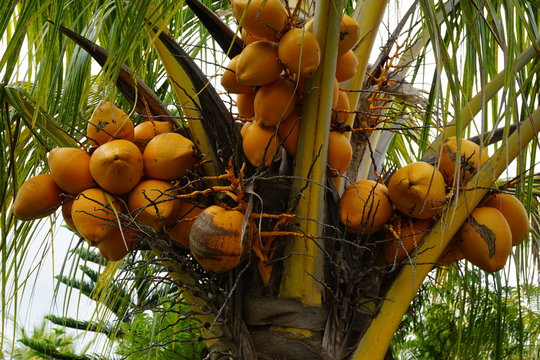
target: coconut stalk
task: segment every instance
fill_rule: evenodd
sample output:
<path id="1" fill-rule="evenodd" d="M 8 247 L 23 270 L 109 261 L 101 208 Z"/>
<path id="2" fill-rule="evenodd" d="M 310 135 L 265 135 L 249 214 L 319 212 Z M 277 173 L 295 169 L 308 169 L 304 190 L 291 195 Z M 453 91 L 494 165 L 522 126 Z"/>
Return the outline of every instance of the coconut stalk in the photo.
<path id="1" fill-rule="evenodd" d="M 294 172 L 295 180 L 292 187 L 291 204 L 299 220 L 295 231 L 313 236 L 313 238 L 296 236 L 289 239 L 285 251 L 284 269 L 281 282 L 280 297 L 298 299 L 303 305 L 322 307 L 323 254 L 323 225 L 325 218 L 324 200 L 327 166 L 327 152 L 331 118 L 331 113 L 339 33 L 339 28 L 343 7 L 343 1 L 332 1 L 321 1 L 316 3 L 314 26 L 314 33 L 318 40 L 322 51 L 320 65 L 313 77 L 306 82 L 306 95 L 304 100 L 297 153 L 302 155 L 296 157 Z"/>
<path id="2" fill-rule="evenodd" d="M 391 340 L 409 306 L 427 275 L 434 266 L 447 245 L 465 221 L 469 215 L 487 193 L 490 186 L 494 183 L 507 167 L 508 163 L 516 157 L 540 131 L 540 108 L 532 113 L 528 121 L 523 121 L 521 126 L 514 131 L 489 160 L 472 178 L 465 187 L 472 190 L 461 192 L 460 196 L 447 207 L 430 232 L 426 235 L 422 244 L 418 247 L 415 258 L 415 266 L 405 265 L 386 294 L 385 299 L 378 312 L 361 338 L 354 354 L 351 360 L 371 359 L 375 360 L 384 358 Z"/>

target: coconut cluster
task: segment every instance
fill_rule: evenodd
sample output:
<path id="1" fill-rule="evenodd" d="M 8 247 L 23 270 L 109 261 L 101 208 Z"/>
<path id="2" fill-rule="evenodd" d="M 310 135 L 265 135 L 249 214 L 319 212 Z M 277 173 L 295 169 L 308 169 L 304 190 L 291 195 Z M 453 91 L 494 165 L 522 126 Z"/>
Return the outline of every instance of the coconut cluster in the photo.
<path id="1" fill-rule="evenodd" d="M 368 234 L 384 229 L 389 236 L 385 244 L 385 259 L 388 264 L 398 263 L 411 258 L 418 246 L 440 216 L 452 189 L 458 184 L 464 184 L 470 180 L 476 171 L 489 160 L 487 152 L 478 145 L 468 140 L 452 137 L 445 140 L 439 147 L 437 162 L 438 167 L 425 162 L 415 162 L 398 169 L 390 178 L 387 184 L 367 180 L 359 181 L 345 189 L 339 204 L 339 216 L 347 231 L 354 234 Z M 487 272 L 494 272 L 504 268 L 512 247 L 518 245 L 527 235 L 529 231 L 528 215 L 522 203 L 514 195 L 498 193 L 487 195 L 472 212 L 455 237 L 448 245 L 437 262 L 443 265 L 448 265 L 464 258 Z"/>
<path id="2" fill-rule="evenodd" d="M 313 76 L 320 64 L 321 50 L 317 39 L 313 33 L 313 18 L 302 27 L 294 27 L 283 4 L 278 0 L 232 0 L 233 13 L 242 28 L 241 33 L 245 46 L 241 53 L 230 61 L 221 79 L 221 84 L 228 93 L 235 94 L 239 119 L 245 123 L 242 129 L 243 149 L 246 157 L 253 166 L 270 166 L 281 146 L 292 156 L 296 155 L 300 123 L 302 115 L 301 106 L 304 94 L 310 90 L 305 88 L 305 80 Z M 339 88 L 339 83 L 354 77 L 359 62 L 352 49 L 359 40 L 360 30 L 359 24 L 351 17 L 344 14 L 341 24 L 338 55 L 333 96 L 333 112 L 331 129 L 337 129 L 329 133 L 328 150 L 328 158 L 329 174 L 335 176 L 346 172 L 352 158 L 352 149 L 347 137 L 337 130 L 345 120 L 350 109 L 347 93 Z"/>

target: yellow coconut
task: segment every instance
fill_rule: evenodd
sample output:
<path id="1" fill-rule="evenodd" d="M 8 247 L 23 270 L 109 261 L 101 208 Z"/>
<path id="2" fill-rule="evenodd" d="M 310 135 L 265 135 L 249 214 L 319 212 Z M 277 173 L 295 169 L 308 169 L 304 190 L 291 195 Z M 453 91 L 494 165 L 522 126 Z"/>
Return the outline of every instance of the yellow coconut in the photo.
<path id="1" fill-rule="evenodd" d="M 339 90 L 337 105 L 332 109 L 332 121 L 337 122 L 345 123 L 349 115 L 350 107 L 349 101 L 346 91 Z"/>
<path id="2" fill-rule="evenodd" d="M 503 268 L 509 256 L 512 245 L 512 236 L 510 228 L 503 214 L 498 210 L 492 207 L 480 207 L 473 210 L 471 214 L 459 230 L 458 236 L 460 240 L 458 243 L 460 249 L 466 259 L 475 265 L 487 272 L 494 272 Z"/>
<path id="3" fill-rule="evenodd" d="M 226 68 L 221 78 L 221 85 L 227 92 L 237 94 L 246 94 L 253 93 L 254 89 L 252 86 L 239 83 L 236 76 L 237 63 L 239 59 L 240 54 L 234 57 L 229 63 Z"/>
<path id="4" fill-rule="evenodd" d="M 338 48 L 338 55 L 342 55 L 353 49 L 360 39 L 360 26 L 355 19 L 348 15 L 343 15 L 340 25 L 340 34 Z M 314 24 L 313 19 L 311 19 L 306 22 L 304 28 L 310 32 L 313 32 Z"/>
<path id="5" fill-rule="evenodd" d="M 530 226 L 527 212 L 524 206 L 518 198 L 510 194 L 499 193 L 488 196 L 485 200 L 482 201 L 482 206 L 492 207 L 498 210 L 503 214 L 509 225 L 512 235 L 512 245 L 515 246 L 520 244 L 527 236 L 530 230 Z"/>
<path id="6" fill-rule="evenodd" d="M 242 137 L 244 137 L 247 130 L 252 124 L 254 122 L 250 121 L 245 121 L 247 122 L 244 122 L 240 130 L 240 133 Z"/>
<path id="7" fill-rule="evenodd" d="M 101 145 L 92 155 L 90 161 L 90 172 L 97 183 L 105 190 L 111 193 L 119 195 L 126 194 L 135 187 L 142 177 L 143 173 L 143 158 L 140 150 L 134 143 L 126 140 L 114 140 Z"/>
<path id="8" fill-rule="evenodd" d="M 14 215 L 21 220 L 32 220 L 45 217 L 55 212 L 62 202 L 62 189 L 56 183 L 51 174 L 43 174 L 29 178 L 22 184 L 18 190 L 14 200 L 12 210 Z"/>
<path id="9" fill-rule="evenodd" d="M 311 77 L 317 69 L 320 63 L 320 47 L 317 39 L 312 33 L 299 28 L 294 28 L 285 33 L 279 42 L 278 51 L 279 59 L 291 72 L 299 74 L 303 77 Z"/>
<path id="10" fill-rule="evenodd" d="M 442 253 L 438 260 L 437 259 L 437 264 L 445 266 L 448 266 L 460 260 L 465 259 L 458 245 L 459 241 L 457 238 L 453 238 Z"/>
<path id="11" fill-rule="evenodd" d="M 478 144 L 465 139 L 461 139 L 458 151 L 458 139 L 455 137 L 450 137 L 442 142 L 439 147 L 438 154 L 439 169 L 448 185 L 451 186 L 454 184 L 455 174 L 459 174 L 458 178 L 460 186 L 466 184 L 477 170 L 489 160 L 489 157 L 486 150 L 481 148 Z M 459 160 L 460 168 L 456 169 Z"/>
<path id="12" fill-rule="evenodd" d="M 256 41 L 267 40 L 274 41 L 278 41 L 277 36 L 269 37 L 264 37 L 251 34 L 244 29 L 246 28 L 242 28 L 241 33 L 241 37 L 244 43 L 244 45 L 248 45 Z"/>
<path id="13" fill-rule="evenodd" d="M 271 127 L 264 127 L 255 122 L 245 129 L 243 139 L 243 150 L 245 155 L 250 163 L 255 166 L 268 166 L 271 164 L 279 146 L 279 141 L 275 129 Z"/>
<path id="14" fill-rule="evenodd" d="M 145 174 L 152 178 L 163 180 L 173 180 L 186 175 L 188 169 L 192 169 L 196 161 L 195 147 L 192 141 L 181 135 L 176 133 L 165 133 L 156 136 L 148 142 L 143 154 L 144 166 Z"/>
<path id="15" fill-rule="evenodd" d="M 158 135 L 163 133 L 170 132 L 174 131 L 176 125 L 171 121 L 156 121 L 148 120 L 150 121 L 145 121 L 135 126 L 134 131 L 134 142 L 144 142 L 145 145 L 149 140 Z"/>
<path id="16" fill-rule="evenodd" d="M 260 87 L 255 96 L 254 101 L 255 120 L 262 126 L 276 126 L 281 120 L 286 118 L 291 115 L 295 107 L 296 103 L 295 87 L 293 83 L 286 79 L 279 77 L 277 80 L 269 84 Z"/>
<path id="17" fill-rule="evenodd" d="M 167 234 L 172 241 L 184 248 L 189 248 L 189 240 L 191 229 L 196 218 L 204 209 L 196 206 L 188 202 L 182 201 L 179 213 L 179 219 L 167 230 Z"/>
<path id="18" fill-rule="evenodd" d="M 339 214 L 340 220 L 346 227 L 347 232 L 352 233 L 361 233 L 365 234 L 377 231 L 390 220 L 393 214 L 392 204 L 388 196 L 388 190 L 384 184 L 369 180 L 361 180 L 350 186 L 345 189 L 339 202 Z"/>
<path id="19" fill-rule="evenodd" d="M 438 170 L 433 166 L 424 162 L 417 162 L 405 166 L 395 172 L 390 179 L 388 185 L 389 195 L 395 207 L 404 214 L 421 219 L 427 219 L 439 215 L 442 211 L 445 203 L 446 197 L 444 178 Z"/>
<path id="20" fill-rule="evenodd" d="M 128 207 L 133 218 L 149 226 L 156 231 L 163 230 L 166 226 L 170 225 L 177 220 L 181 206 L 181 200 L 177 198 L 172 190 L 172 186 L 169 182 L 151 179 L 142 181 L 128 194 Z"/>
<path id="21" fill-rule="evenodd" d="M 72 200 L 68 200 L 70 201 L 65 201 L 62 205 L 61 210 L 64 221 L 70 230 L 80 236 L 73 221 L 71 213 L 73 202 Z"/>
<path id="22" fill-rule="evenodd" d="M 203 210 L 197 217 L 192 226 L 190 234 L 190 249 L 193 256 L 197 261 L 205 270 L 215 272 L 223 272 L 230 271 L 242 261 L 249 248 L 252 234 L 252 230 L 249 225 L 243 231 L 244 218 L 244 214 L 238 211 L 228 210 L 214 205 Z"/>
<path id="23" fill-rule="evenodd" d="M 342 82 L 351 79 L 355 74 L 357 70 L 359 62 L 357 57 L 355 53 L 351 50 L 350 50 L 345 53 L 337 58 L 336 69 L 336 73 L 335 75 L 338 82 Z"/>
<path id="24" fill-rule="evenodd" d="M 94 180 L 91 175 L 89 166 L 90 160 L 90 155 L 83 150 L 76 148 L 64 147 L 62 148 L 56 148 L 50 151 L 48 155 L 48 163 L 51 174 L 57 185 L 63 190 L 68 193 L 77 194 L 87 189 L 95 186 Z"/>
<path id="25" fill-rule="evenodd" d="M 118 228 L 113 234 L 102 241 L 97 245 L 101 256 L 108 260 L 113 261 L 118 261 L 124 258 L 128 253 L 132 251 L 137 247 L 138 243 L 136 233 L 132 230 L 126 227 L 123 227 L 121 232 Z"/>
<path id="26" fill-rule="evenodd" d="M 270 38 L 275 37 L 277 33 L 281 32 L 287 24 L 287 12 L 280 0 L 233 0 L 231 3 L 233 12 L 241 27 L 251 34 L 261 37 Z"/>
<path id="27" fill-rule="evenodd" d="M 346 136 L 342 133 L 334 131 L 329 132 L 328 151 L 328 156 L 327 160 L 330 170 L 329 174 L 332 176 L 338 176 L 345 173 L 349 166 L 352 159 L 352 148 L 351 144 Z"/>
<path id="28" fill-rule="evenodd" d="M 88 122 L 87 131 L 87 136 L 90 142 L 94 146 L 98 146 L 114 139 L 124 139 L 133 141 L 134 137 L 134 126 L 130 118 L 126 113 L 109 102 L 101 102 L 95 109 L 91 117 Z"/>
<path id="29" fill-rule="evenodd" d="M 297 147 L 301 115 L 301 107 L 296 107 L 291 115 L 289 116 L 280 123 L 278 129 L 278 135 L 280 142 L 286 150 L 289 155 L 295 156 Z"/>
<path id="30" fill-rule="evenodd" d="M 253 92 L 248 94 L 238 94 L 237 97 L 236 103 L 238 110 L 239 120 L 245 120 L 253 118 L 255 115 L 255 110 L 254 103 L 256 92 Z"/>
<path id="31" fill-rule="evenodd" d="M 424 237 L 429 231 L 434 221 L 427 219 L 420 220 L 404 216 L 397 216 L 391 223 L 389 230 L 391 236 L 391 240 L 385 242 L 385 259 L 388 264 L 399 263 L 412 257 L 414 252 Z"/>
<path id="32" fill-rule="evenodd" d="M 95 246 L 118 230 L 118 221 L 121 208 L 117 199 L 112 195 L 99 188 L 90 188 L 79 194 L 73 201 L 71 213 L 72 219 L 78 232 L 90 245 Z"/>
<path id="33" fill-rule="evenodd" d="M 272 82 L 276 80 L 282 72 L 282 68 L 278 58 L 278 46 L 275 42 L 267 41 L 257 41 L 246 46 L 241 53 L 236 64 L 236 79 L 241 84 L 252 86 L 261 86 Z"/>

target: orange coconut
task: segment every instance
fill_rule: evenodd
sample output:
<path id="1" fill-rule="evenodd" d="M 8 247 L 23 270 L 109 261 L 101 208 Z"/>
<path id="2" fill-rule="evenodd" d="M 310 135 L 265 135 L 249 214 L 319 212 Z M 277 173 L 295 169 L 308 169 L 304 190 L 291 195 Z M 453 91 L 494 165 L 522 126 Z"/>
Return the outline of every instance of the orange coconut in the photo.
<path id="1" fill-rule="evenodd" d="M 509 225 L 512 235 L 512 245 L 515 246 L 520 244 L 527 236 L 530 230 L 530 226 L 527 212 L 524 206 L 518 198 L 510 194 L 499 193 L 488 196 L 482 203 L 482 206 L 492 207 L 498 210 L 503 214 Z"/>
<path id="2" fill-rule="evenodd" d="M 171 225 L 178 218 L 181 205 L 180 199 L 175 197 L 175 195 L 172 191 L 172 186 L 169 182 L 158 180 L 143 180 L 128 194 L 128 207 L 132 216 L 137 220 L 151 227 L 156 231 L 162 230 L 166 226 Z"/>
<path id="3" fill-rule="evenodd" d="M 292 82 L 281 77 L 280 76 L 277 80 L 269 84 L 260 87 L 255 96 L 254 101 L 255 120 L 262 126 L 275 126 L 283 119 L 287 118 L 294 110 L 296 103 L 295 86 Z"/>
<path id="4" fill-rule="evenodd" d="M 498 210 L 492 207 L 480 207 L 473 210 L 471 214 L 459 230 L 458 236 L 460 240 L 458 243 L 460 249 L 466 259 L 475 265 L 487 272 L 494 272 L 503 268 L 509 256 L 512 245 L 512 234 L 509 226 L 503 214 Z"/>
<path id="5" fill-rule="evenodd" d="M 90 161 L 90 172 L 97 183 L 105 190 L 111 193 L 119 195 L 126 194 L 135 187 L 142 177 L 143 173 L 143 156 L 139 149 L 133 142 L 125 140 L 114 140 L 101 145 L 92 155 Z"/>
<path id="6" fill-rule="evenodd" d="M 77 231 L 75 225 L 73 221 L 71 212 L 73 203 L 72 199 L 68 201 L 65 201 L 62 205 L 61 210 L 64 221 L 70 230 L 80 236 Z"/>
<path id="7" fill-rule="evenodd" d="M 221 78 L 221 85 L 227 92 L 237 94 L 247 94 L 254 92 L 253 86 L 242 84 L 237 81 L 236 75 L 237 63 L 239 59 L 240 54 L 234 57 L 229 63 L 226 68 Z"/>
<path id="8" fill-rule="evenodd" d="M 57 185 L 63 190 L 68 193 L 77 194 L 91 187 L 95 186 L 94 180 L 91 175 L 89 166 L 90 160 L 90 155 L 83 150 L 77 148 L 63 147 L 51 150 L 48 155 L 48 163 L 51 174 Z"/>
<path id="9" fill-rule="evenodd" d="M 332 121 L 336 121 L 338 122 L 345 123 L 349 115 L 350 107 L 349 101 L 346 91 L 339 90 L 337 105 L 332 109 Z"/>
<path id="10" fill-rule="evenodd" d="M 196 206 L 188 202 L 182 201 L 179 213 L 179 218 L 167 231 L 169 238 L 182 247 L 189 248 L 189 240 L 191 229 L 196 218 L 204 209 Z"/>
<path id="11" fill-rule="evenodd" d="M 244 45 L 247 45 L 256 41 L 267 40 L 273 41 L 277 41 L 277 37 L 275 36 L 269 37 L 265 37 L 254 35 L 248 32 L 243 28 L 242 27 L 241 33 L 241 37 L 244 43 Z"/>
<path id="12" fill-rule="evenodd" d="M 56 183 L 51 174 L 43 174 L 29 178 L 22 184 L 18 190 L 14 200 L 12 210 L 14 215 L 21 220 L 32 220 L 45 217 L 55 212 L 62 202 L 62 189 Z"/>
<path id="13" fill-rule="evenodd" d="M 345 189 L 339 202 L 339 214 L 340 220 L 346 227 L 348 233 L 371 233 L 377 231 L 390 220 L 393 214 L 392 204 L 388 196 L 388 190 L 384 184 L 369 180 L 361 180 L 350 186 Z"/>
<path id="14" fill-rule="evenodd" d="M 134 142 L 144 142 L 145 145 L 149 140 L 158 135 L 163 133 L 170 132 L 174 131 L 176 125 L 171 121 L 154 121 L 150 120 L 141 123 L 134 127 Z"/>
<path id="15" fill-rule="evenodd" d="M 254 122 L 250 121 L 245 121 L 247 122 L 244 122 L 240 130 L 240 133 L 242 137 L 244 137 L 247 130 L 252 124 Z"/>
<path id="16" fill-rule="evenodd" d="M 340 25 L 340 32 L 338 48 L 338 55 L 342 55 L 346 53 L 350 50 L 357 44 L 360 39 L 360 26 L 355 19 L 348 15 L 343 15 Z M 304 28 L 310 32 L 313 32 L 314 27 L 314 23 L 313 18 L 306 22 Z"/>
<path id="17" fill-rule="evenodd" d="M 291 115 L 289 116 L 280 123 L 277 131 L 280 142 L 288 153 L 293 156 L 295 156 L 297 147 L 299 133 L 299 129 L 301 116 L 301 107 L 296 107 Z"/>
<path id="18" fill-rule="evenodd" d="M 253 92 L 248 94 L 238 94 L 236 103 L 238 110 L 239 117 L 241 120 L 252 119 L 255 115 L 255 108 L 254 103 L 256 92 Z"/>
<path id="19" fill-rule="evenodd" d="M 95 109 L 91 117 L 88 122 L 87 131 L 87 136 L 90 142 L 94 146 L 98 146 L 114 139 L 124 139 L 132 141 L 134 138 L 134 127 L 132 121 L 126 113 L 109 102 L 101 102 Z"/>
<path id="20" fill-rule="evenodd" d="M 246 46 L 241 53 L 236 64 L 236 78 L 239 83 L 251 86 L 260 86 L 271 83 L 277 79 L 282 71 L 282 68 L 278 58 L 278 46 L 275 42 L 267 41 L 256 41 Z"/>
<path id="21" fill-rule="evenodd" d="M 187 138 L 177 133 L 164 133 L 157 136 L 150 140 L 145 149 L 143 155 L 145 174 L 152 178 L 163 180 L 173 180 L 183 176 L 187 173 L 187 170 L 193 168 L 196 160 L 195 154 L 195 150 L 193 142 Z"/>
<path id="22" fill-rule="evenodd" d="M 73 201 L 71 213 L 72 219 L 77 231 L 90 245 L 95 246 L 118 230 L 118 214 L 120 211 L 120 204 L 112 195 L 99 188 L 90 188 L 79 194 Z"/>
<path id="23" fill-rule="evenodd" d="M 317 69 L 320 63 L 320 47 L 317 39 L 312 33 L 299 28 L 293 28 L 284 34 L 279 42 L 278 51 L 279 59 L 291 72 L 299 74 L 303 77 L 311 77 Z"/>
<path id="24" fill-rule="evenodd" d="M 437 261 L 437 264 L 445 266 L 448 266 L 460 260 L 465 259 L 458 245 L 459 241 L 457 238 L 453 238 L 443 251 L 441 255 Z"/>
<path id="25" fill-rule="evenodd" d="M 108 260 L 113 261 L 118 261 L 124 258 L 126 255 L 137 247 L 138 243 L 135 232 L 127 227 L 123 227 L 121 232 L 118 228 L 113 234 L 102 241 L 97 245 L 101 256 Z"/>
<path id="26" fill-rule="evenodd" d="M 205 270 L 215 272 L 225 272 L 231 270 L 235 267 L 240 264 L 249 248 L 252 234 L 252 228 L 248 226 L 243 230 L 244 219 L 245 215 L 239 211 L 227 210 L 219 206 L 214 205 L 203 210 L 197 217 L 192 226 L 190 234 L 190 249 L 192 254 L 197 261 Z"/>
<path id="27" fill-rule="evenodd" d="M 275 36 L 285 28 L 288 16 L 285 8 L 280 0 L 233 0 L 231 4 L 233 12 L 241 27 L 251 34 L 261 37 L 270 38 Z"/>
<path id="28" fill-rule="evenodd" d="M 438 215 L 442 212 L 446 198 L 445 185 L 443 175 L 433 166 L 424 162 L 417 162 L 407 165 L 396 171 L 392 176 L 388 184 L 389 195 L 395 207 L 404 214 L 421 219 L 427 219 Z"/>
<path id="29" fill-rule="evenodd" d="M 329 132 L 328 149 L 328 156 L 327 160 L 330 170 L 329 174 L 332 176 L 338 176 L 345 173 L 349 166 L 352 159 L 352 148 L 351 144 L 346 136 L 342 133 L 334 131 Z"/>
<path id="30" fill-rule="evenodd" d="M 351 79 L 355 74 L 357 70 L 359 62 L 357 57 L 355 53 L 351 50 L 350 50 L 345 53 L 337 58 L 336 68 L 336 72 L 335 76 L 339 83 Z"/>
<path id="31" fill-rule="evenodd" d="M 270 166 L 279 146 L 279 141 L 275 129 L 271 127 L 264 127 L 255 122 L 245 129 L 243 139 L 243 150 L 245 155 L 250 163 L 255 166 Z"/>
<path id="32" fill-rule="evenodd" d="M 465 139 L 461 139 L 460 147 L 458 152 L 458 139 L 455 137 L 450 137 L 442 142 L 439 147 L 438 154 L 439 169 L 448 185 L 451 186 L 454 182 L 455 174 L 459 173 L 458 179 L 461 185 L 466 184 L 477 170 L 489 160 L 489 157 L 486 150 L 481 148 L 478 144 Z M 459 160 L 460 162 L 460 168 L 457 172 L 456 167 Z"/>
<path id="33" fill-rule="evenodd" d="M 416 249 L 433 224 L 432 220 L 425 219 L 421 220 L 399 216 L 392 221 L 389 229 L 392 236 L 392 240 L 385 243 L 385 259 L 388 264 L 399 263 L 406 259 L 411 258 Z"/>

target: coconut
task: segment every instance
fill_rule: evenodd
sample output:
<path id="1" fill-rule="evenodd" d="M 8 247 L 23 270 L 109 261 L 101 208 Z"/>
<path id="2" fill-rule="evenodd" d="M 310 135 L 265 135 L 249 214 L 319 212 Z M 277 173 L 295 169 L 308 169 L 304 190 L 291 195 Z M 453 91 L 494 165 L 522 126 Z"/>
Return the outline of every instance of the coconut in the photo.
<path id="1" fill-rule="evenodd" d="M 357 57 L 355 53 L 351 50 L 350 50 L 345 53 L 337 58 L 336 68 L 336 72 L 335 76 L 338 81 L 341 82 L 351 79 L 356 73 L 358 66 L 359 62 Z"/>
<path id="2" fill-rule="evenodd" d="M 189 248 L 189 240 L 191 229 L 196 218 L 204 209 L 196 206 L 188 202 L 182 201 L 181 203 L 178 220 L 167 230 L 167 234 L 171 240 L 173 240 L 175 243 L 184 248 Z"/>
<path id="3" fill-rule="evenodd" d="M 346 136 L 342 133 L 334 131 L 329 132 L 328 149 L 328 155 L 327 160 L 330 170 L 329 174 L 332 176 L 338 176 L 345 173 L 349 166 L 352 159 L 352 148 L 351 144 Z"/>
<path id="4" fill-rule="evenodd" d="M 151 179 L 142 181 L 128 194 L 128 207 L 133 217 L 137 220 L 151 227 L 156 231 L 162 230 L 166 226 L 171 225 L 178 218 L 181 207 L 181 200 L 171 192 L 172 186 L 169 182 Z"/>
<path id="5" fill-rule="evenodd" d="M 446 198 L 445 185 L 443 175 L 433 166 L 424 162 L 416 162 L 405 166 L 395 172 L 391 177 L 388 184 L 389 195 L 395 207 L 404 214 L 420 219 L 427 219 L 439 215 L 443 210 Z"/>
<path id="6" fill-rule="evenodd" d="M 256 41 L 246 46 L 242 51 L 236 64 L 236 79 L 241 84 L 252 86 L 260 86 L 268 84 L 276 80 L 282 72 L 282 68 L 278 58 L 278 46 L 275 42 L 267 41 Z"/>
<path id="7" fill-rule="evenodd" d="M 399 263 L 406 259 L 412 257 L 414 252 L 424 237 L 429 231 L 434 221 L 427 219 L 420 220 L 404 216 L 398 216 L 393 220 L 389 229 L 392 235 L 391 240 L 385 243 L 385 259 L 388 264 Z"/>
<path id="8" fill-rule="evenodd" d="M 464 185 L 471 179 L 475 172 L 489 160 L 489 157 L 486 150 L 482 149 L 479 145 L 471 141 L 464 139 L 460 139 L 459 151 L 458 148 L 458 139 L 455 137 L 449 137 L 440 144 L 438 152 L 438 157 L 439 169 L 443 176 L 447 185 L 451 186 L 454 184 L 455 174 L 459 174 L 458 176 L 459 184 Z M 459 160 L 459 169 L 456 168 Z"/>
<path id="9" fill-rule="evenodd" d="M 89 166 L 90 162 L 90 155 L 85 151 L 77 148 L 65 147 L 52 149 L 48 155 L 48 163 L 51 174 L 56 184 L 64 191 L 71 194 L 77 194 L 87 189 L 95 186 L 94 180 L 91 175 Z"/>
<path id="10" fill-rule="evenodd" d="M 281 77 L 280 76 L 277 80 L 269 84 L 260 87 L 255 96 L 254 101 L 255 120 L 262 126 L 275 126 L 283 119 L 292 114 L 296 104 L 295 86 L 292 82 Z"/>
<path id="11" fill-rule="evenodd" d="M 293 156 L 295 156 L 297 147 L 301 115 L 301 107 L 296 107 L 291 115 L 290 115 L 279 124 L 277 132 L 280 142 L 288 153 Z"/>
<path id="12" fill-rule="evenodd" d="M 22 184 L 18 190 L 14 200 L 12 209 L 15 216 L 21 220 L 32 220 L 45 217 L 55 212 L 62 202 L 62 189 L 56 183 L 51 174 L 41 174 L 28 179 Z"/>
<path id="13" fill-rule="evenodd" d="M 119 195 L 126 194 L 135 187 L 142 177 L 143 173 L 143 157 L 138 147 L 132 142 L 125 140 L 113 140 L 102 145 L 93 153 L 90 159 L 90 171 L 92 176 L 100 187 L 111 193 Z"/>
<path id="14" fill-rule="evenodd" d="M 193 142 L 180 134 L 174 133 L 165 133 L 156 136 L 149 141 L 143 153 L 144 171 L 149 177 L 162 180 L 173 180 L 181 177 L 185 175 L 189 169 L 192 169 L 195 164 L 195 148 Z"/>
<path id="15" fill-rule="evenodd" d="M 243 137 L 243 150 L 245 155 L 250 163 L 255 166 L 268 166 L 271 164 L 279 146 L 279 141 L 274 127 L 264 127 L 255 122 L 245 129 Z"/>
<path id="16" fill-rule="evenodd" d="M 93 146 L 98 146 L 114 139 L 124 139 L 133 141 L 134 137 L 134 126 L 130 118 L 126 113 L 109 102 L 103 101 L 97 106 L 88 122 L 87 131 L 87 137 Z"/>
<path id="17" fill-rule="evenodd" d="M 98 188 L 91 188 L 84 191 L 75 198 L 72 205 L 71 216 L 78 233 L 92 246 L 96 246 L 105 239 L 113 235 L 114 232 L 118 230 L 118 215 L 121 209 L 119 202 L 110 194 Z"/>
<path id="18" fill-rule="evenodd" d="M 500 211 L 504 216 L 510 227 L 512 235 L 512 245 L 515 246 L 520 244 L 527 236 L 530 230 L 530 226 L 527 212 L 524 206 L 518 198 L 510 194 L 499 193 L 488 196 L 485 200 L 483 200 L 481 205 L 484 206 L 492 207 Z"/>
<path id="19" fill-rule="evenodd" d="M 118 261 L 122 259 L 130 252 L 136 248 L 138 244 L 136 237 L 136 233 L 132 230 L 126 227 L 123 227 L 121 232 L 118 228 L 113 234 L 102 241 L 97 245 L 100 255 L 106 259 L 112 261 Z"/>
<path id="20" fill-rule="evenodd" d="M 221 78 L 221 84 L 226 91 L 230 93 L 239 94 L 248 94 L 254 92 L 254 88 L 251 86 L 242 84 L 237 81 L 236 75 L 237 63 L 239 59 L 240 54 L 234 57 L 229 63 L 226 68 Z"/>
<path id="21" fill-rule="evenodd" d="M 190 234 L 190 249 L 192 254 L 197 261 L 205 270 L 215 272 L 224 272 L 229 271 L 240 264 L 250 247 L 250 243 L 252 235 L 252 229 L 250 225 L 243 229 L 245 215 L 239 211 L 227 210 L 219 206 L 214 205 L 203 210 L 197 217 L 192 226 Z"/>
<path id="22" fill-rule="evenodd" d="M 509 256 L 512 245 L 512 234 L 509 226 L 503 214 L 498 210 L 492 207 L 479 207 L 474 209 L 464 224 L 463 224 L 458 233 L 459 240 L 458 245 L 465 258 L 473 264 L 487 272 L 495 272 L 503 268 Z"/>
<path id="23" fill-rule="evenodd" d="M 294 28 L 285 33 L 279 42 L 278 51 L 279 59 L 291 72 L 299 74 L 303 77 L 307 78 L 312 76 L 317 69 L 320 63 L 320 56 L 321 50 L 317 38 L 311 33 L 299 28 Z"/>
<path id="24" fill-rule="evenodd" d="M 285 28 L 288 16 L 285 8 L 280 0 L 232 0 L 232 6 L 233 12 L 240 25 L 249 33 L 256 36 L 266 38 L 273 38 Z"/>
<path id="25" fill-rule="evenodd" d="M 388 190 L 385 185 L 371 180 L 361 180 L 345 189 L 339 202 L 339 214 L 340 220 L 346 227 L 347 232 L 352 233 L 371 233 L 380 230 L 382 226 L 390 220 L 393 214 L 392 204 L 388 195 Z"/>

